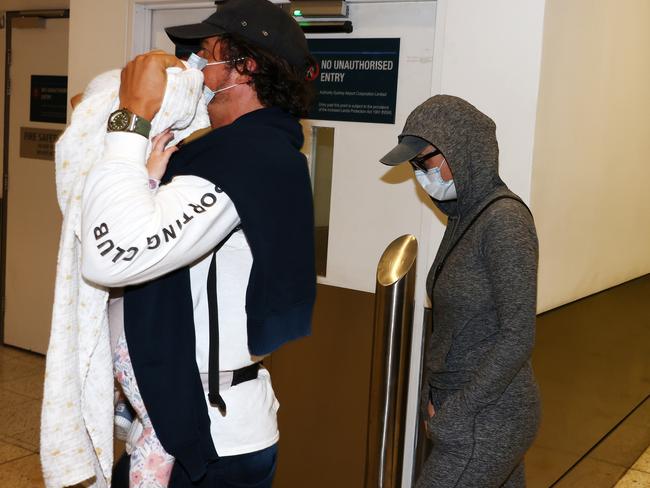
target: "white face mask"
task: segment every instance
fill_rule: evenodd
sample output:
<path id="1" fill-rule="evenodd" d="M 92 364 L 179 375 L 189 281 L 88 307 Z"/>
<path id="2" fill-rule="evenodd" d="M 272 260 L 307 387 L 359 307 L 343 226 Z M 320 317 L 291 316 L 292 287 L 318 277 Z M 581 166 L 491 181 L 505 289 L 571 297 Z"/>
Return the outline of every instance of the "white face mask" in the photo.
<path id="1" fill-rule="evenodd" d="M 415 170 L 415 175 L 417 180 L 426 192 L 432 197 L 437 200 L 442 201 L 452 200 L 457 198 L 455 184 L 453 180 L 445 181 L 441 176 L 439 167 L 434 167 L 425 172 L 421 170 Z"/>
<path id="2" fill-rule="evenodd" d="M 222 61 L 208 62 L 206 59 L 199 56 L 192 52 L 187 61 L 190 67 L 202 70 L 207 66 L 218 65 L 227 63 L 230 61 Z M 216 90 L 212 90 L 204 85 L 203 94 L 204 101 L 208 104 L 211 102 L 215 94 L 228 90 L 243 83 L 236 83 Z M 234 61 L 239 61 L 246 58 L 239 58 Z"/>
<path id="3" fill-rule="evenodd" d="M 211 90 L 206 86 L 204 86 L 203 96 L 206 103 L 207 104 L 209 104 L 212 100 L 214 96 L 218 93 L 228 90 L 242 84 L 247 84 L 245 83 L 237 83 L 215 90 Z"/>
<path id="4" fill-rule="evenodd" d="M 203 70 L 203 68 L 207 65 L 207 61 L 206 59 L 201 57 L 194 53 L 191 53 L 187 60 L 188 65 L 191 67 L 199 70 Z"/>

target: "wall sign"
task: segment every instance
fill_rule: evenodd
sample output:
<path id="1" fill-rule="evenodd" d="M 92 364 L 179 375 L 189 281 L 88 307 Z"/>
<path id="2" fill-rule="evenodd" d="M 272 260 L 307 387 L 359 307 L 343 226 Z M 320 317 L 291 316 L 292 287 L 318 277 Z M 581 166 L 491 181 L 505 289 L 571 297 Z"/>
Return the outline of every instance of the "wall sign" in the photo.
<path id="1" fill-rule="evenodd" d="M 308 117 L 314 119 L 393 124 L 395 120 L 395 114 L 399 58 L 400 38 L 388 39 L 308 39 L 310 51 L 319 64 L 310 74 L 317 92 L 317 100 Z"/>
<path id="2" fill-rule="evenodd" d="M 67 76 L 53 76 L 31 75 L 30 121 L 37 122 L 66 123 L 67 93 Z"/>
<path id="3" fill-rule="evenodd" d="M 63 131 L 59 130 L 35 128 L 20 127 L 20 157 L 47 160 L 54 160 L 54 146 Z"/>

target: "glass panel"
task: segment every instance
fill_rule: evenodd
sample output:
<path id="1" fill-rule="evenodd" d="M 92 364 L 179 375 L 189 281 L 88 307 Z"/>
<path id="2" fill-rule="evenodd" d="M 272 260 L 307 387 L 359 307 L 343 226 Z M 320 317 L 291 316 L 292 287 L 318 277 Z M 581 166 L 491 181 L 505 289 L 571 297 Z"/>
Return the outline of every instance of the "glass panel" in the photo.
<path id="1" fill-rule="evenodd" d="M 332 178 L 334 139 L 334 128 L 313 126 L 311 132 L 311 156 L 309 160 L 311 164 L 310 170 L 312 181 L 314 200 L 315 224 L 315 245 L 316 271 L 319 276 L 326 276 L 330 205 Z"/>

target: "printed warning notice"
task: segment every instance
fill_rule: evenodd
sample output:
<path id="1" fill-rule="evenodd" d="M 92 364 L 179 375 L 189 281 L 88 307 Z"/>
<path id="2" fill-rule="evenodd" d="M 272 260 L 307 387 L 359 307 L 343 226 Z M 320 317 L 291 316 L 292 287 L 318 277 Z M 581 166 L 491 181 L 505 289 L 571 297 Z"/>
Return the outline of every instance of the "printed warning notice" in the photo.
<path id="1" fill-rule="evenodd" d="M 53 76 L 31 75 L 30 119 L 33 122 L 47 122 L 65 124 L 66 120 L 67 94 L 67 76 Z"/>
<path id="2" fill-rule="evenodd" d="M 62 134 L 62 130 L 47 129 L 28 127 L 20 127 L 20 158 L 27 158 L 49 160 L 54 160 L 55 152 L 55 143 Z"/>
<path id="3" fill-rule="evenodd" d="M 395 120 L 395 114 L 398 74 L 400 38 L 392 39 L 309 39 L 308 43 L 312 54 L 317 61 L 317 65 L 310 71 L 310 77 L 315 84 L 317 99 L 308 118 L 314 119 L 393 124 Z"/>

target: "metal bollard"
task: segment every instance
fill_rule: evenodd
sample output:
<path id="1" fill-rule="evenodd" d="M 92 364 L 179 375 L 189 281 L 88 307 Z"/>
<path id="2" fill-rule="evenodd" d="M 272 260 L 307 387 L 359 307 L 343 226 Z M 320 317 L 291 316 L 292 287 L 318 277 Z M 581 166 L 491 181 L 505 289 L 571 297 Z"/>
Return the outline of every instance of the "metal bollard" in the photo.
<path id="1" fill-rule="evenodd" d="M 365 479 L 365 488 L 396 488 L 401 485 L 402 465 L 411 343 L 415 280 L 415 265 L 417 254 L 417 239 L 411 235 L 404 235 L 392 242 L 385 250 L 378 264 L 375 303 L 375 311 L 368 427 L 367 455 Z"/>

